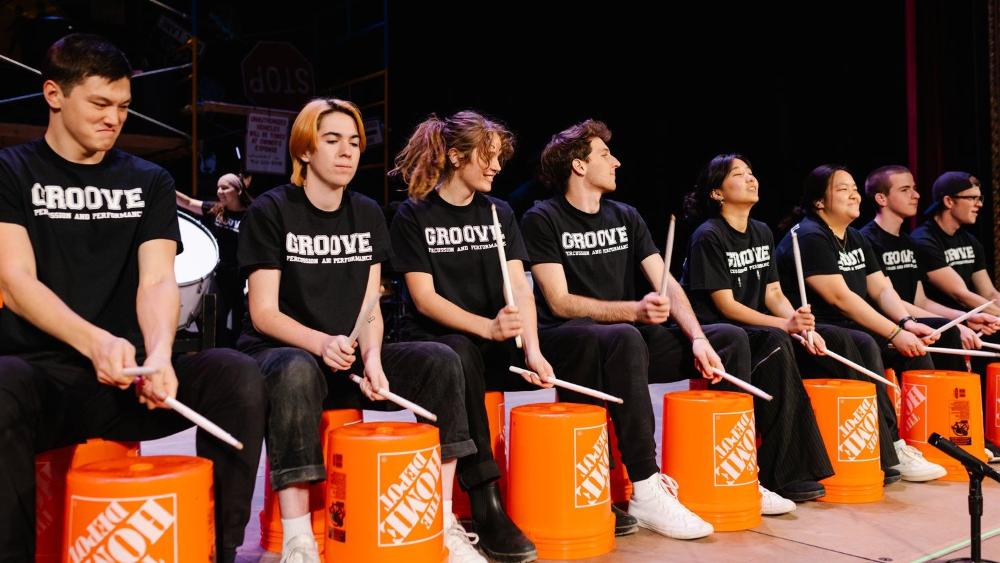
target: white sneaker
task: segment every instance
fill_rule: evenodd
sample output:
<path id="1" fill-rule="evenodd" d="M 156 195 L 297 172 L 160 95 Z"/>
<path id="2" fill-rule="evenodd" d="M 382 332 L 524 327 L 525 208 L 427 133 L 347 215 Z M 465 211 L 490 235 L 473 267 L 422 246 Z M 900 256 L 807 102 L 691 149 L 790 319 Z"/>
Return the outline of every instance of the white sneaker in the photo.
<path id="1" fill-rule="evenodd" d="M 314 535 L 310 534 L 303 534 L 292 537 L 282 548 L 282 555 L 280 563 L 321 563 L 316 542 Z"/>
<path id="2" fill-rule="evenodd" d="M 468 533 L 453 514 L 444 514 L 444 544 L 449 551 L 449 563 L 488 563 L 487 559 L 480 554 L 474 546 L 479 540 L 478 534 Z"/>
<path id="3" fill-rule="evenodd" d="M 933 480 L 945 476 L 947 472 L 944 467 L 926 460 L 918 449 L 906 444 L 904 440 L 900 439 L 893 444 L 900 463 L 892 468 L 900 472 L 902 479 L 914 482 L 919 482 Z"/>
<path id="4" fill-rule="evenodd" d="M 793 511 L 797 508 L 795 502 L 785 498 L 776 493 L 769 490 L 758 484 L 758 488 L 761 495 L 761 515 L 779 515 L 788 513 Z"/>
<path id="5" fill-rule="evenodd" d="M 986 448 L 985 451 L 986 458 L 988 463 L 995 463 L 1000 462 L 1000 456 L 994 455 L 992 451 L 988 448 Z"/>
<path id="6" fill-rule="evenodd" d="M 675 539 L 694 539 L 708 536 L 714 532 L 713 526 L 682 505 L 677 498 L 678 483 L 672 478 L 660 472 L 645 480 L 633 483 L 634 488 L 633 495 L 629 503 L 628 512 L 637 519 L 640 526 Z"/>

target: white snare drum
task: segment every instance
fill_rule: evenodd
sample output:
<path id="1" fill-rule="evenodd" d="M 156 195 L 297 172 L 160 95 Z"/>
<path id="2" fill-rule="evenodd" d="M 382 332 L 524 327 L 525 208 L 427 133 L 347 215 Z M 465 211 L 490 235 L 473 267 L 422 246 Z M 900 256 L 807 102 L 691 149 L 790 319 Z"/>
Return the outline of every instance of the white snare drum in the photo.
<path id="1" fill-rule="evenodd" d="M 184 251 L 175 257 L 175 274 L 180 292 L 180 303 L 179 330 L 188 327 L 196 318 L 200 312 L 203 295 L 209 292 L 220 257 L 218 244 L 214 236 L 195 218 L 178 211 L 181 239 Z"/>

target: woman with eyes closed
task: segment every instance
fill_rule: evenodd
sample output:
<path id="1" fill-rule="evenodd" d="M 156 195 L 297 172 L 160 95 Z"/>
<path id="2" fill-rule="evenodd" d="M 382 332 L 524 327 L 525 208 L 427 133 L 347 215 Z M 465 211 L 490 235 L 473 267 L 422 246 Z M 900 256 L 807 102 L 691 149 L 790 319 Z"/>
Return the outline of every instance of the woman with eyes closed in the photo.
<path id="1" fill-rule="evenodd" d="M 808 300 L 818 323 L 817 330 L 824 338 L 829 349 L 845 356 L 878 373 L 882 373 L 887 362 L 901 374 L 904 370 L 934 368 L 924 346 L 938 340 L 929 326 L 911 320 L 905 306 L 880 268 L 872 247 L 861 233 L 849 225 L 860 215 L 861 196 L 852 176 L 845 167 L 838 165 L 820 165 L 807 176 L 799 205 L 788 223 L 798 221 L 791 230 L 797 233 Z M 900 439 L 894 409 L 883 384 L 875 382 L 877 392 L 880 433 L 880 456 L 886 484 L 902 479 L 925 482 L 945 475 L 944 468 L 925 460 L 919 452 Z M 797 278 L 790 232 L 777 247 L 777 264 L 782 285 L 794 302 L 799 299 Z M 872 381 L 865 376 L 844 369 L 836 377 Z M 824 324 L 840 327 L 837 331 L 825 330 Z"/>
<path id="2" fill-rule="evenodd" d="M 383 344 L 383 322 L 378 304 L 381 264 L 391 257 L 387 227 L 379 204 L 347 188 L 355 174 L 366 141 L 359 108 L 347 101 L 319 98 L 306 104 L 293 125 L 288 148 L 294 165 L 290 184 L 271 189 L 256 199 L 242 221 L 238 253 L 241 270 L 249 276 L 249 317 L 237 346 L 257 361 L 264 375 L 270 406 L 266 438 L 272 487 L 277 491 L 283 526 L 282 563 L 320 563 L 309 510 L 309 484 L 326 479 L 319 427 L 323 410 L 340 408 L 395 409 L 377 391 L 387 388 L 438 415 L 445 535 L 451 563 L 484 561 L 450 511 L 452 485 L 457 459 L 474 453 L 463 402 L 464 389 L 459 358 L 445 345 L 428 342 Z M 373 303 L 372 315 L 361 321 L 358 343 L 348 338 L 361 312 Z M 364 375 L 360 387 L 348 378 L 351 373 Z"/>

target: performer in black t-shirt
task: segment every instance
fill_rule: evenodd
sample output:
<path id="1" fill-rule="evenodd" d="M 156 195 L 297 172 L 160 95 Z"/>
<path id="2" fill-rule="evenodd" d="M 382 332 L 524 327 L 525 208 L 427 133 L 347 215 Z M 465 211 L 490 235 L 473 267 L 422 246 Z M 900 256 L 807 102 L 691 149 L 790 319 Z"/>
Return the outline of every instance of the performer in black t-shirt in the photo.
<path id="1" fill-rule="evenodd" d="M 588 119 L 553 136 L 541 155 L 542 178 L 557 195 L 533 206 L 522 219 L 539 304 L 542 348 L 555 365 L 571 357 L 579 363 L 575 370 L 557 367 L 559 375 L 623 398 L 624 405 L 608 404 L 622 459 L 635 488 L 628 509 L 639 525 L 676 539 L 693 539 L 713 533 L 713 527 L 682 505 L 677 498 L 677 482 L 661 472 L 655 456 L 654 417 L 648 394 L 648 384 L 702 376 L 717 381 L 711 368 L 721 368 L 744 380 L 749 380 L 749 349 L 745 333 L 730 325 L 699 326 L 679 285 L 671 277 L 666 297 L 653 291 L 638 299 L 635 293 L 635 278 L 640 269 L 654 288 L 660 283 L 664 265 L 641 217 L 635 208 L 602 197 L 616 189 L 615 173 L 620 163 L 609 150 L 610 132 L 604 123 Z M 592 398 L 559 392 L 569 401 L 593 403 Z M 783 512 L 795 507 L 788 500 L 777 499 L 785 504 Z M 678 326 L 662 326 L 671 315 Z"/>
<path id="2" fill-rule="evenodd" d="M 492 558 L 507 561 L 530 561 L 537 557 L 535 546 L 508 517 L 500 499 L 497 483 L 500 471 L 493 458 L 484 395 L 487 390 L 522 390 L 536 388 L 507 371 L 511 364 L 524 364 L 539 375 L 531 381 L 540 385 L 553 371 L 539 350 L 533 298 L 521 263 L 528 258 L 512 211 L 506 203 L 489 195 L 495 177 L 513 151 L 513 136 L 505 127 L 476 113 L 465 110 L 443 120 L 433 116 L 419 124 L 397 159 L 393 174 L 400 174 L 407 184 L 409 199 L 400 205 L 391 225 L 395 270 L 404 274 L 409 307 L 400 329 L 401 339 L 442 342 L 456 352 L 462 361 L 469 428 L 478 453 L 459 461 L 458 474 L 461 485 L 468 491 L 480 547 Z M 515 306 L 506 306 L 491 209 L 495 205 L 499 216 Z M 523 340 L 523 353 L 515 348 L 513 339 L 519 334 Z"/>
<path id="3" fill-rule="evenodd" d="M 306 104 L 293 123 L 288 148 L 293 161 L 292 183 L 269 190 L 254 201 L 242 224 L 239 249 L 240 268 L 248 275 L 250 318 L 239 341 L 239 348 L 255 357 L 263 370 L 270 402 L 267 435 L 272 487 L 277 491 L 282 514 L 284 559 L 319 561 L 311 525 L 308 484 L 326 479 L 319 426 L 322 410 L 334 408 L 394 409 L 375 390 L 390 389 L 437 414 L 440 430 L 446 543 L 454 561 L 482 561 L 451 511 L 451 489 L 457 459 L 475 452 L 467 427 L 459 359 L 448 347 L 433 343 L 382 344 L 383 324 L 378 305 L 359 333 L 360 355 L 348 337 L 366 303 L 378 303 L 382 264 L 391 257 L 389 238 L 381 208 L 374 201 L 346 188 L 355 175 L 365 143 L 363 121 L 356 105 L 337 99 L 315 99 Z M 353 372 L 365 374 L 360 388 L 347 377 Z"/>
<path id="4" fill-rule="evenodd" d="M 231 562 L 243 541 L 259 459 L 266 409 L 263 379 L 253 361 L 237 351 L 216 349 L 183 356 L 171 354 L 179 310 L 179 295 L 173 267 L 180 239 L 174 200 L 174 184 L 168 173 L 158 166 L 113 148 L 122 128 L 131 99 L 129 62 L 116 47 L 96 35 L 72 34 L 50 46 L 42 66 L 43 94 L 50 113 L 44 138 L 0 151 L 0 286 L 5 302 L 0 312 L 0 452 L 0 561 L 32 561 L 35 544 L 35 453 L 97 437 L 118 440 L 147 440 L 165 436 L 191 426 L 187 420 L 163 406 L 167 397 L 175 397 L 230 432 L 246 446 L 240 452 L 199 430 L 197 452 L 213 461 L 217 561 Z M 122 369 L 139 364 L 158 370 L 138 386 L 138 399 Z M 99 544 L 79 557 L 90 560 L 107 546 Z"/>
<path id="5" fill-rule="evenodd" d="M 813 170 L 805 180 L 803 195 L 793 217 L 800 220 L 793 228 L 798 236 L 808 301 L 818 322 L 840 326 L 843 330 L 831 333 L 818 324 L 817 330 L 824 336 L 828 348 L 848 357 L 860 353 L 861 364 L 877 373 L 882 373 L 885 360 L 900 373 L 908 369 L 931 369 L 933 365 L 924 348 L 925 344 L 938 340 L 931 328 L 910 318 L 906 308 L 879 267 L 877 259 L 866 239 L 849 224 L 860 215 L 861 196 L 851 175 L 843 166 L 823 165 Z M 919 452 L 900 439 L 894 409 L 883 384 L 875 383 L 879 405 L 881 462 L 887 481 L 896 480 L 925 481 L 944 476 L 944 468 L 926 461 Z M 786 295 L 791 295 L 793 303 L 800 301 L 790 233 L 779 244 L 776 253 L 781 283 Z M 869 380 L 861 374 L 842 372 L 841 377 Z M 886 348 L 891 342 L 896 350 Z M 903 322 L 904 328 L 891 319 Z"/>
<path id="6" fill-rule="evenodd" d="M 872 246 L 884 274 L 889 278 L 911 316 L 917 316 L 917 321 L 936 328 L 965 313 L 941 304 L 926 296 L 922 280 L 925 276 L 915 243 L 902 228 L 904 221 L 916 216 L 919 197 L 912 174 L 906 167 L 893 165 L 880 167 L 868 175 L 865 184 L 866 193 L 876 207 L 876 217 L 860 230 Z M 993 334 L 1000 323 L 1000 319 L 987 313 L 977 313 L 962 324 L 943 333 L 939 342 L 940 346 L 956 348 L 962 346 L 968 349 L 978 349 L 982 345 L 975 332 L 981 330 L 986 334 Z M 967 369 L 961 356 L 934 354 L 932 358 L 936 368 L 961 371 Z"/>
<path id="7" fill-rule="evenodd" d="M 240 224 L 253 199 L 248 190 L 253 177 L 228 173 L 219 178 L 217 184 L 217 202 L 200 200 L 176 190 L 176 199 L 178 207 L 200 218 L 201 223 L 213 234 L 219 245 L 220 260 L 215 272 L 213 292 L 218 298 L 216 330 L 217 341 L 220 346 L 235 346 L 237 337 L 240 333 L 245 314 L 244 288 L 246 284 L 245 276 L 240 275 L 237 260 L 237 247 Z"/>
<path id="8" fill-rule="evenodd" d="M 977 178 L 965 172 L 946 172 L 935 180 L 932 189 L 933 202 L 924 213 L 932 216 L 911 234 L 917 249 L 917 257 L 928 280 L 927 295 L 944 306 L 966 311 L 990 300 L 998 301 L 984 310 L 991 316 L 1000 314 L 1000 293 L 994 285 L 986 268 L 986 254 L 982 244 L 964 226 L 974 224 L 983 205 L 982 188 Z M 975 357 L 971 361 L 972 371 L 983 376 L 991 359 Z M 979 326 L 985 335 L 982 339 L 995 344 L 1000 342 L 1000 333 L 989 334 L 989 327 Z M 1000 448 L 988 442 L 992 462 L 1000 460 Z M 986 402 L 986 378 L 981 376 L 982 396 Z"/>
<path id="9" fill-rule="evenodd" d="M 753 369 L 750 380 L 776 398 L 770 402 L 755 399 L 755 409 L 762 440 L 758 452 L 761 481 L 783 496 L 797 501 L 821 497 L 825 492 L 819 481 L 834 474 L 795 361 L 795 345 L 789 335 L 815 330 L 815 320 L 808 305 L 795 310 L 782 292 L 773 256 L 773 234 L 765 224 L 750 218 L 750 211 L 759 200 L 759 186 L 748 161 L 740 155 L 728 154 L 714 157 L 701 172 L 695 191 L 687 196 L 686 209 L 688 220 L 706 219 L 691 236 L 681 282 L 687 291 L 699 320 L 704 323 L 729 321 L 738 324 L 747 334 L 750 344 Z M 805 343 L 812 354 L 823 354 L 825 344 L 820 334 L 813 334 L 813 344 Z"/>

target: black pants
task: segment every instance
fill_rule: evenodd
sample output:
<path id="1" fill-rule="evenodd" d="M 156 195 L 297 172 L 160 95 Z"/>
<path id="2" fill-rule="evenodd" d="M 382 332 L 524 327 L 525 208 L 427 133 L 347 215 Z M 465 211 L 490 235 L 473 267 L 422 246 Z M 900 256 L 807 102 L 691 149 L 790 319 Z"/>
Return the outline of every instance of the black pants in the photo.
<path id="1" fill-rule="evenodd" d="M 35 536 L 35 478 L 34 457 L 37 453 L 98 437 L 111 440 L 134 441 L 157 439 L 191 427 L 191 423 L 171 410 L 149 410 L 138 402 L 133 389 L 122 390 L 98 383 L 90 362 L 76 353 L 59 352 L 0 357 L 0 489 L 0 562 L 25 562 L 33 559 Z M 242 452 L 199 430 L 197 437 L 197 453 L 213 462 L 218 561 L 232 561 L 237 547 L 243 542 L 260 455 L 266 408 L 264 381 L 252 359 L 233 350 L 213 349 L 196 354 L 174 357 L 174 365 L 179 383 L 177 399 L 212 420 L 245 444 Z"/>
<path id="2" fill-rule="evenodd" d="M 528 383 L 520 376 L 509 372 L 509 365 L 524 367 L 523 351 L 517 349 L 513 340 L 499 342 L 486 340 L 473 336 L 461 334 L 433 334 L 413 323 L 404 323 L 400 336 L 405 340 L 428 341 L 439 342 L 450 348 L 458 355 L 464 380 L 464 405 L 468 423 L 468 432 L 476 448 L 475 452 L 459 459 L 456 472 L 461 486 L 467 490 L 498 479 L 501 474 L 493 456 L 487 413 L 484 401 L 486 391 L 527 391 L 540 389 Z"/>
<path id="3" fill-rule="evenodd" d="M 695 368 L 690 342 L 678 328 L 658 325 L 600 324 L 589 318 L 581 318 L 541 329 L 539 334 L 542 351 L 558 377 L 620 397 L 625 404 L 606 404 L 616 431 L 623 461 L 632 481 L 641 481 L 660 471 L 655 455 L 654 417 L 647 384 L 672 382 L 701 376 Z M 726 324 L 703 326 L 706 336 L 731 374 L 746 380 L 750 355 L 746 335 L 739 328 Z M 603 401 L 575 393 L 559 390 L 560 400 L 604 406 Z"/>
<path id="4" fill-rule="evenodd" d="M 242 325 L 246 311 L 244 289 L 246 278 L 233 266 L 220 265 L 216 268 L 213 291 L 217 295 L 216 324 L 216 337 L 218 346 L 235 347 L 242 330 Z M 231 315 L 231 329 L 227 322 Z"/>
<path id="5" fill-rule="evenodd" d="M 349 373 L 363 374 L 364 367 L 360 359 L 347 372 L 334 372 L 310 353 L 295 347 L 266 348 L 253 353 L 264 375 L 270 407 L 267 425 L 267 446 L 272 487 L 277 491 L 293 484 L 322 481 L 326 476 L 319 427 L 323 409 L 349 408 L 373 410 L 400 410 L 390 401 L 372 401 L 363 395 L 358 385 L 348 378 Z M 467 456 L 475 450 L 469 437 L 463 401 L 464 389 L 456 354 L 440 344 L 411 342 L 385 345 L 382 349 L 381 360 L 391 391 L 420 405 L 438 416 L 442 459 L 447 460 Z"/>

